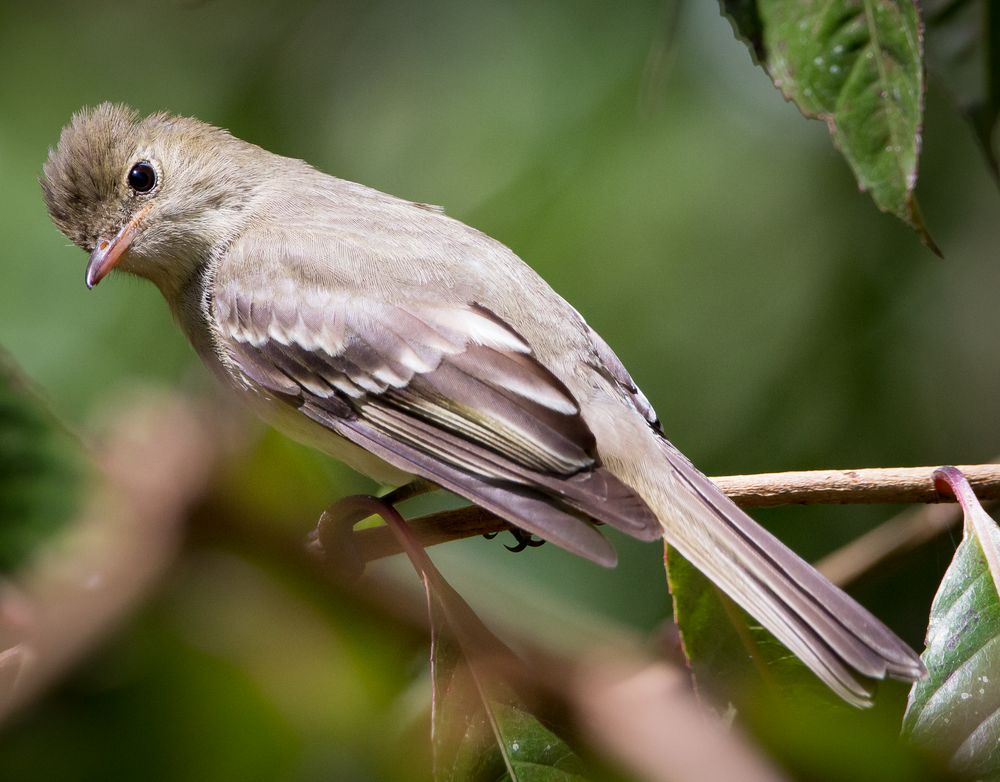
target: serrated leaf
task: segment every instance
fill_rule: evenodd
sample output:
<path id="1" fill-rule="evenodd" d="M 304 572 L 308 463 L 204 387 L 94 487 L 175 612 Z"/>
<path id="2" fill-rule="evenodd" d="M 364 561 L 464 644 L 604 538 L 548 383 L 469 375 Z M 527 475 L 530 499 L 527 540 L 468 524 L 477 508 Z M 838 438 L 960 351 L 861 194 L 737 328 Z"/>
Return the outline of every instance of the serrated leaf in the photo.
<path id="1" fill-rule="evenodd" d="M 52 417 L 7 356 L 0 350 L 0 573 L 9 574 L 26 564 L 39 548 L 67 524 L 76 509 L 83 463 L 78 445 Z"/>
<path id="2" fill-rule="evenodd" d="M 965 515 L 964 536 L 943 579 L 932 604 L 923 660 L 929 675 L 912 686 L 903 723 L 903 733 L 915 742 L 935 749 L 945 755 L 955 769 L 981 778 L 1000 779 L 1000 606 L 1000 530 L 978 502 L 961 473 L 953 468 L 937 471 L 951 486 L 962 504 Z"/>
<path id="3" fill-rule="evenodd" d="M 721 705 L 732 704 L 738 708 L 748 700 L 766 695 L 799 701 L 811 700 L 832 705 L 839 703 L 801 661 L 730 599 L 674 548 L 666 556 L 668 580 L 674 607 L 674 619 L 681 633 L 683 648 L 699 691 Z"/>
<path id="4" fill-rule="evenodd" d="M 878 207 L 907 222 L 930 249 L 940 253 L 925 228 L 914 196 L 919 160 L 924 87 L 922 28 L 917 4 L 909 0 L 759 0 L 755 3 L 724 0 L 722 7 L 740 37 L 747 41 L 782 93 L 807 115 L 826 121 L 833 139 L 850 165 L 861 190 L 868 191 Z"/>
<path id="5" fill-rule="evenodd" d="M 758 13 L 757 0 L 719 0 L 723 15 L 729 19 L 734 29 L 734 34 L 748 46 L 756 63 L 763 64 L 765 59 L 762 22 Z"/>

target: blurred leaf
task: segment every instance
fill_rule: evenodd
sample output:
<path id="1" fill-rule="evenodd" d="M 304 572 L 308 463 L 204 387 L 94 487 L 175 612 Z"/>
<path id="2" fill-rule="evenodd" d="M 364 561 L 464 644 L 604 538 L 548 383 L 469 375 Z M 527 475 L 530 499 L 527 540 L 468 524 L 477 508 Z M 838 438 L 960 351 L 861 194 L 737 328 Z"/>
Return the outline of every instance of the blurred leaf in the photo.
<path id="1" fill-rule="evenodd" d="M 720 704 L 731 704 L 739 708 L 748 700 L 770 695 L 785 700 L 795 699 L 833 705 L 838 702 L 808 668 L 765 629 L 751 618 L 675 549 L 670 549 L 665 559 L 669 586 L 674 606 L 674 617 L 681 634 L 682 644 L 698 690 Z"/>
<path id="2" fill-rule="evenodd" d="M 547 729 L 518 703 L 516 697 L 488 674 L 476 670 L 475 662 L 466 657 L 454 646 L 438 637 L 433 654 L 434 680 L 434 711 L 433 732 L 435 779 L 439 782 L 461 782 L 465 780 L 550 780 L 564 782 L 586 779 L 582 763 L 559 737 Z"/>
<path id="3" fill-rule="evenodd" d="M 997 132 L 1000 115 L 1000 37 L 1000 13 L 995 3 L 968 0 L 924 0 L 922 8 L 926 24 L 926 57 L 929 70 L 940 78 L 974 129 L 977 140 L 990 165 L 994 177 L 1000 176 L 1000 160 L 997 148 Z"/>
<path id="4" fill-rule="evenodd" d="M 941 778 L 940 768 L 897 739 L 900 705 L 891 702 L 892 693 L 884 690 L 874 708 L 861 711 L 845 705 L 775 638 L 751 618 L 674 549 L 669 551 L 668 579 L 674 602 L 674 615 L 681 632 L 682 642 L 699 694 L 722 707 L 736 707 L 740 722 L 772 757 L 778 760 L 793 779 L 913 782 Z"/>
<path id="5" fill-rule="evenodd" d="M 529 780 L 566 782 L 585 779 L 582 762 L 563 741 L 539 722 L 504 681 L 496 666 L 522 665 L 509 648 L 492 634 L 424 554 L 419 563 L 411 557 L 422 576 L 427 594 L 432 629 L 431 662 L 433 685 L 433 703 L 432 732 L 435 779 L 441 782 L 508 779 L 514 782 Z"/>
<path id="6" fill-rule="evenodd" d="M 791 779 L 815 782 L 942 782 L 953 778 L 936 758 L 899 739 L 899 716 L 903 707 L 886 688 L 881 690 L 875 708 L 861 711 L 849 708 L 817 709 L 815 703 L 783 699 L 779 704 L 768 697 L 749 703 L 740 715 L 740 722 L 783 767 Z"/>
<path id="7" fill-rule="evenodd" d="M 917 5 L 909 0 L 834 0 L 822 3 L 793 0 L 723 0 L 722 9 L 786 98 L 794 102 L 805 115 L 826 121 L 834 142 L 848 161 L 862 190 L 869 192 L 879 209 L 893 214 L 911 226 L 930 249 L 941 254 L 925 228 L 914 196 L 920 151 L 924 85 L 921 24 Z"/>
<path id="8" fill-rule="evenodd" d="M 144 782 L 175 782 L 179 780 L 291 780 L 302 750 L 292 726 L 258 684 L 229 660 L 199 649 L 177 635 L 170 617 L 155 605 L 143 618 L 129 625 L 129 633 L 114 636 L 92 660 L 78 668 L 74 681 L 5 726 L 4 741 L 0 743 L 0 778 L 11 780 L 73 780 L 77 782 L 140 779 Z M 46 709 L 56 710 L 57 719 L 45 719 Z M 284 661 L 278 659 L 273 666 L 280 669 Z"/>
<path id="9" fill-rule="evenodd" d="M 1000 779 L 1000 658 L 1000 530 L 978 502 L 964 477 L 954 468 L 944 468 L 935 474 L 949 484 L 962 505 L 965 516 L 964 536 L 934 598 L 923 659 L 929 675 L 913 685 L 903 723 L 903 733 L 916 742 L 943 752 L 955 769 L 983 778 Z"/>
<path id="10" fill-rule="evenodd" d="M 0 351 L 0 572 L 9 573 L 23 566 L 37 549 L 69 521 L 76 506 L 82 471 L 82 461 L 79 444 L 57 423 L 6 354 Z"/>
<path id="11" fill-rule="evenodd" d="M 369 515 L 380 515 L 390 528 L 423 582 L 431 625 L 432 721 L 431 733 L 435 781 L 446 782 L 473 780 L 549 781 L 564 782 L 584 779 L 582 762 L 562 740 L 534 717 L 504 675 L 525 665 L 482 621 L 437 569 L 406 522 L 393 507 L 370 497 L 358 496 L 343 499 L 323 513 L 318 529 L 319 542 L 326 552 L 341 546 L 341 534 Z"/>

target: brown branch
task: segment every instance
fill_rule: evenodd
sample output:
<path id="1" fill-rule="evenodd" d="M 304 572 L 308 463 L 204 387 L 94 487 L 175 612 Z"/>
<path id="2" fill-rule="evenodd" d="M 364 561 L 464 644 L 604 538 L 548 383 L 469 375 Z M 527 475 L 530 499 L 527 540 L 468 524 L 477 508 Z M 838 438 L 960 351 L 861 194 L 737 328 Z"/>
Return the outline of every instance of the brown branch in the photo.
<path id="1" fill-rule="evenodd" d="M 742 508 L 770 507 L 792 504 L 897 504 L 954 502 L 954 497 L 938 492 L 932 477 L 935 467 L 913 467 L 909 468 L 870 468 L 851 470 L 817 470 L 712 478 L 714 482 Z M 959 466 L 981 500 L 1000 499 L 1000 464 Z"/>
<path id="2" fill-rule="evenodd" d="M 936 490 L 932 476 L 936 467 L 870 468 L 851 470 L 819 470 L 716 477 L 712 479 L 727 495 L 743 508 L 770 507 L 792 504 L 847 504 L 932 503 L 953 502 L 954 498 Z M 471 507 L 431 514 L 409 521 L 411 529 L 424 546 L 511 529 L 507 522 L 479 507 Z M 401 552 L 398 545 L 386 527 L 375 527 L 354 532 L 354 553 L 364 563 Z M 1000 463 L 959 467 L 981 500 L 1000 500 Z"/>

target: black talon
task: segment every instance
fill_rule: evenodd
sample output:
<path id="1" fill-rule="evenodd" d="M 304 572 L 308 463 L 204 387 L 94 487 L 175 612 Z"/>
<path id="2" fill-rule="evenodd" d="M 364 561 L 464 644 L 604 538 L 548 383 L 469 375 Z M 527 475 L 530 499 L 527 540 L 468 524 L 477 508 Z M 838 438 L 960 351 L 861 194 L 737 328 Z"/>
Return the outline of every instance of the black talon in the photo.
<path id="1" fill-rule="evenodd" d="M 532 534 L 517 528 L 510 529 L 510 531 L 516 542 L 515 546 L 509 546 L 505 544 L 505 548 L 514 553 L 518 553 L 524 551 L 527 547 L 535 548 L 543 545 L 545 541 L 539 538 L 535 538 Z"/>
<path id="2" fill-rule="evenodd" d="M 535 548 L 544 544 L 545 540 L 535 537 L 534 535 L 516 527 L 513 527 L 507 530 L 515 540 L 515 546 L 509 546 L 505 544 L 505 548 L 512 552 L 517 553 L 521 552 L 530 547 Z M 499 534 L 499 530 L 493 532 L 483 533 L 482 537 L 488 540 L 494 539 Z"/>

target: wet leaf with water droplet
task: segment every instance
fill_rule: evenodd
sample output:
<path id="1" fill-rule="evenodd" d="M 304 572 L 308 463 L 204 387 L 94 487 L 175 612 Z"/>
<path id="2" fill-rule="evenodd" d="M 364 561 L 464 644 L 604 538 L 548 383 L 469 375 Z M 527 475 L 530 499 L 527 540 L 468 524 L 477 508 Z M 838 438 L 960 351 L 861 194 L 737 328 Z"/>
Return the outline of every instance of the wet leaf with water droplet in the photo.
<path id="1" fill-rule="evenodd" d="M 917 5 L 909 0 L 833 0 L 823 3 L 794 0 L 758 0 L 754 9 L 723 0 L 722 7 L 743 39 L 761 42 L 754 46 L 756 59 L 762 63 L 779 89 L 808 116 L 822 119 L 828 124 L 833 140 L 848 161 L 862 190 L 868 191 L 878 207 L 908 223 L 928 247 L 940 254 L 924 225 L 915 197 L 921 138 L 924 85 L 922 29 Z"/>

